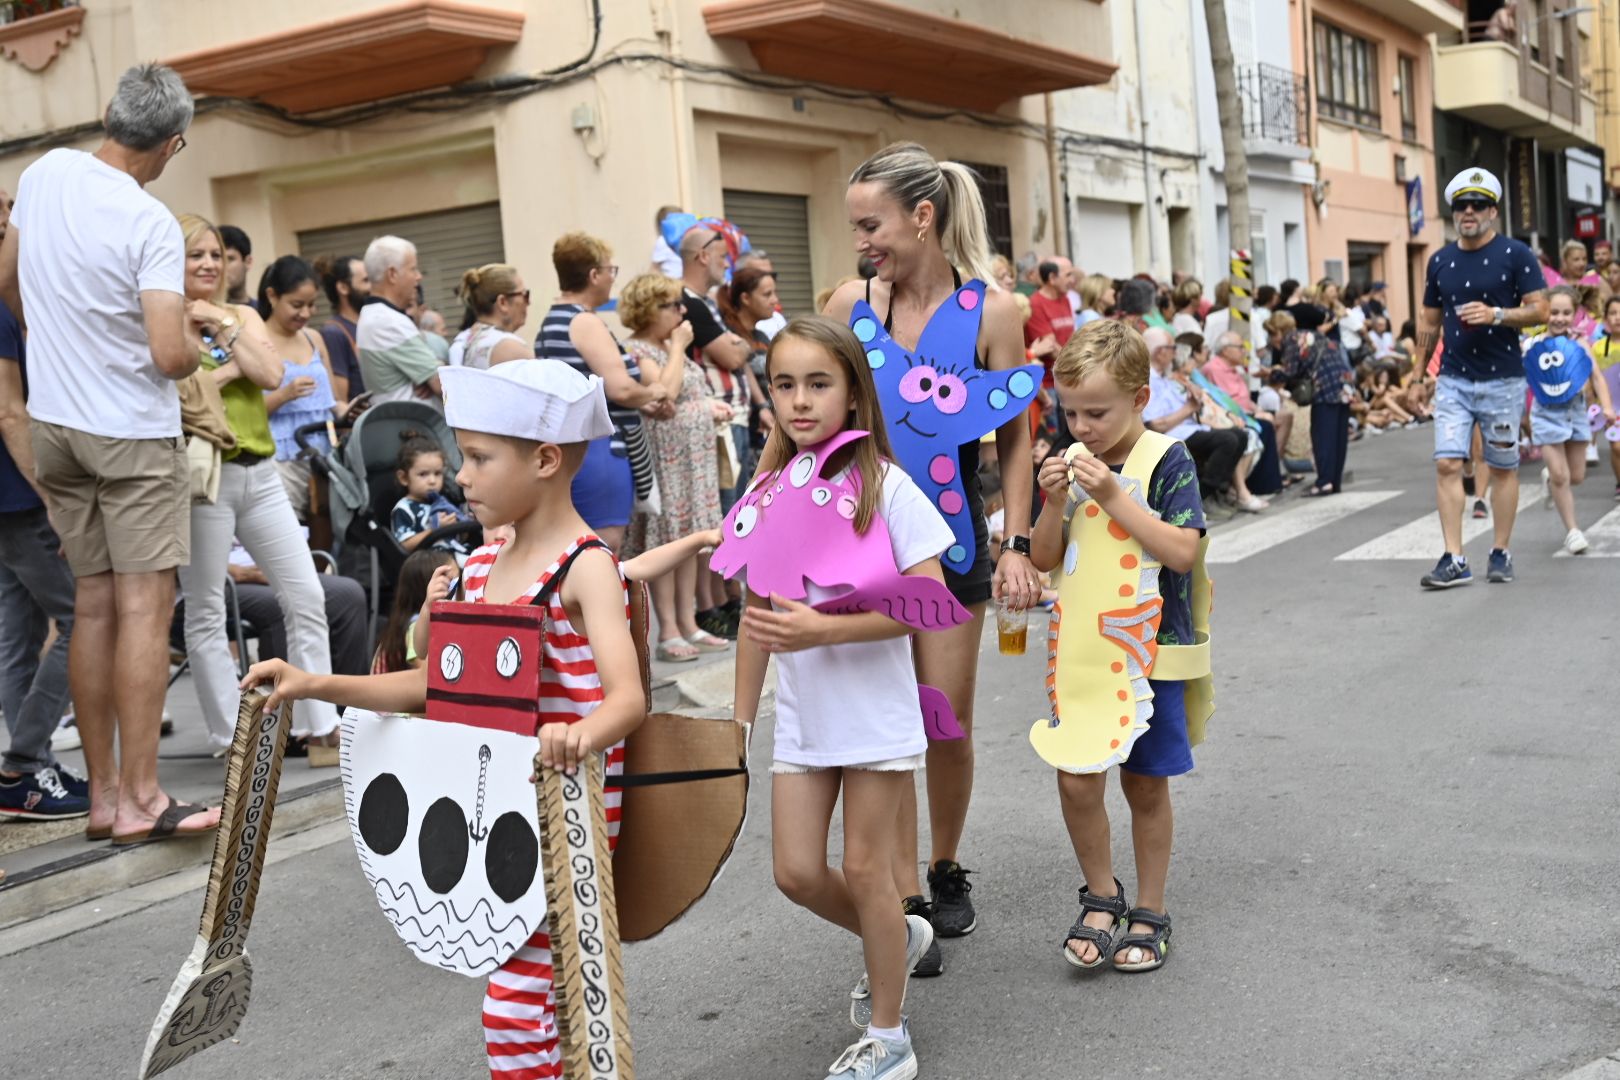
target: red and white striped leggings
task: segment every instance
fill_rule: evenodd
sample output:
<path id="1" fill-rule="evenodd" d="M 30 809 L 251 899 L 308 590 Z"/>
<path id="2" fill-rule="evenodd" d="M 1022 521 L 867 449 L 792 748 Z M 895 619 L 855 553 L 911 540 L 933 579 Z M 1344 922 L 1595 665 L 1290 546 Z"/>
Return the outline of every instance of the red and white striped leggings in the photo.
<path id="1" fill-rule="evenodd" d="M 491 1080 L 553 1080 L 563 1077 L 552 983 L 553 971 L 549 935 L 544 929 L 533 935 L 508 961 L 491 976 L 482 1011 Z"/>

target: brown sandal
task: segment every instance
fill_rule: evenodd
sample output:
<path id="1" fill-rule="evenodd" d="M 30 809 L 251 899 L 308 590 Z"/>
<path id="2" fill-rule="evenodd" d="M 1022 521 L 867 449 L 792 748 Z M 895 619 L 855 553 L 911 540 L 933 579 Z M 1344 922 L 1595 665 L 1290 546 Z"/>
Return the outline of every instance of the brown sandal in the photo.
<path id="1" fill-rule="evenodd" d="M 179 824 L 187 818 L 206 812 L 211 808 L 199 805 L 179 803 L 170 797 L 168 805 L 158 817 L 150 829 L 133 833 L 121 834 L 113 833 L 110 838 L 114 846 L 127 846 L 169 839 L 182 839 L 207 835 L 217 830 L 217 824 L 203 829 L 179 830 Z"/>

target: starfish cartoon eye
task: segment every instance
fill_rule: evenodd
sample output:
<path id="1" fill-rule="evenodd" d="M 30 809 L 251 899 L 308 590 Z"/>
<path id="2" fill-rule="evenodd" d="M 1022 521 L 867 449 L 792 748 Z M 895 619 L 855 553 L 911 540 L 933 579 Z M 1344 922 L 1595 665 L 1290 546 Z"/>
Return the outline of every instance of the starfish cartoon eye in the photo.
<path id="1" fill-rule="evenodd" d="M 928 400 L 933 396 L 940 377 L 934 367 L 922 365 L 911 369 L 900 379 L 899 390 L 902 399 L 909 403 L 920 404 Z"/>
<path id="2" fill-rule="evenodd" d="M 941 376 L 935 391 L 935 404 L 940 411 L 948 415 L 956 415 L 968 404 L 968 395 L 964 381 L 955 374 Z"/>
<path id="3" fill-rule="evenodd" d="M 733 533 L 739 538 L 748 536 L 755 528 L 758 518 L 758 510 L 756 506 L 750 505 L 741 508 L 732 526 Z"/>

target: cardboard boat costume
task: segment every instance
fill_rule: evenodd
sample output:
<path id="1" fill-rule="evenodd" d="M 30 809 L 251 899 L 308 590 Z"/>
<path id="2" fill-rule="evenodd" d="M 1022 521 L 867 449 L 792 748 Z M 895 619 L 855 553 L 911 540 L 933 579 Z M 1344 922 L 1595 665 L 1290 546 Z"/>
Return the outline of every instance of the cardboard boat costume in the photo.
<path id="1" fill-rule="evenodd" d="M 836 594 L 812 606 L 831 615 L 876 611 L 917 630 L 940 631 L 967 621 L 971 616 L 940 580 L 904 573 L 896 562 L 888 528 L 881 515 L 874 515 L 864 533 L 857 532 L 854 525 L 861 490 L 859 473 L 851 468 L 843 478 L 831 476 L 831 461 L 840 450 L 871 435 L 853 428 L 797 453 L 781 471 L 757 475 L 723 522 L 722 542 L 711 557 L 711 568 L 729 580 L 746 569 L 748 589 L 758 595 L 804 601 L 810 582 Z M 965 737 L 945 695 L 936 688 L 920 684 L 919 697 L 928 738 L 938 741 Z"/>
<path id="2" fill-rule="evenodd" d="M 1192 623 L 1196 641 L 1189 645 L 1162 645 L 1157 642 L 1163 604 L 1159 589 L 1160 563 L 1076 484 L 1072 484 L 1065 510 L 1065 546 L 1050 629 L 1046 682 L 1051 714 L 1032 725 L 1029 738 L 1037 753 L 1051 765 L 1072 772 L 1101 772 L 1128 759 L 1132 745 L 1147 731 L 1154 715 L 1151 679 L 1184 681 L 1189 741 L 1194 747 L 1202 742 L 1213 705 L 1209 626 L 1212 586 L 1204 564 L 1208 538 L 1201 538 L 1191 580 Z M 1155 469 L 1175 440 L 1147 429 L 1133 448 L 1117 480 L 1129 498 L 1146 508 L 1145 492 Z M 1069 450 L 1069 459 L 1087 452 L 1079 444 Z"/>
<path id="3" fill-rule="evenodd" d="M 978 365 L 977 344 L 986 286 L 976 278 L 962 285 L 958 276 L 958 289 L 940 305 L 925 327 L 914 350 L 905 350 L 890 337 L 888 323 L 880 319 L 865 300 L 854 303 L 849 322 L 864 350 L 874 378 L 889 439 L 901 467 L 922 490 L 951 527 L 955 542 L 942 558 L 943 565 L 956 574 L 968 573 L 978 556 L 976 535 L 960 467 L 960 450 L 1025 412 L 1035 399 L 1044 370 L 1039 364 L 992 371 Z"/>

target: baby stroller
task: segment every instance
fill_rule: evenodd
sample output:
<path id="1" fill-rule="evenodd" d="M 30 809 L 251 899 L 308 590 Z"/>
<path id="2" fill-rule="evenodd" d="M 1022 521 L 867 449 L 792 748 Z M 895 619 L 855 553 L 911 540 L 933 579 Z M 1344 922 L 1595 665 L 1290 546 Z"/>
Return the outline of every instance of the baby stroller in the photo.
<path id="1" fill-rule="evenodd" d="M 444 415 L 430 404 L 411 400 L 375 404 L 357 418 L 345 442 L 326 459 L 333 531 L 345 544 L 365 548 L 369 553 L 368 589 L 371 648 L 375 648 L 381 614 L 389 609 L 398 576 L 408 553 L 393 536 L 390 526 L 391 512 L 406 490 L 397 482 L 397 463 L 403 431 L 415 430 L 439 443 L 445 458 L 444 494 L 453 503 L 465 502 L 454 478 L 463 460 Z M 422 548 L 452 537 L 479 537 L 483 528 L 475 521 L 464 521 L 434 530 L 421 543 Z"/>

